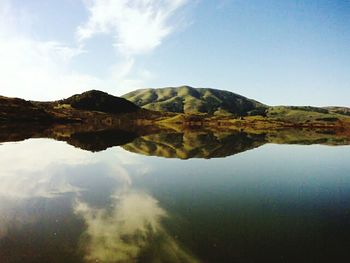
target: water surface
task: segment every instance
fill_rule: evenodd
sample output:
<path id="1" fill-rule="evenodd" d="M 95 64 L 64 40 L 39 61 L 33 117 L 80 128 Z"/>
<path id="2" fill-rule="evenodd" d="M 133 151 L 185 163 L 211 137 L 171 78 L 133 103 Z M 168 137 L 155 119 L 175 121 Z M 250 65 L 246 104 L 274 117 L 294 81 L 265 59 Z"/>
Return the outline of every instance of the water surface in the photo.
<path id="1" fill-rule="evenodd" d="M 105 149 L 99 140 L 99 151 L 93 152 L 74 147 L 64 142 L 50 139 L 31 139 L 20 142 L 5 142 L 0 147 L 0 262 L 322 262 L 337 262 L 341 259 L 349 259 L 348 250 L 350 243 L 350 146 L 300 145 L 286 145 L 268 144 L 260 137 L 236 135 L 223 145 L 219 144 L 210 135 L 197 135 L 187 137 L 188 144 L 184 144 L 176 135 L 172 135 L 171 144 L 164 136 L 153 138 L 151 144 L 149 138 L 139 138 L 120 147 L 116 146 Z"/>

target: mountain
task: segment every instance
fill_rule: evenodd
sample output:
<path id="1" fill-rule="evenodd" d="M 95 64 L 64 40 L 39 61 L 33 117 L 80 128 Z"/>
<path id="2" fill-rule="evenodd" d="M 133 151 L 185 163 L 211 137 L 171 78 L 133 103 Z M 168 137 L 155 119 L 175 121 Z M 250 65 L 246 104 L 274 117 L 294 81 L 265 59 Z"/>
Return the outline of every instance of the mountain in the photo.
<path id="1" fill-rule="evenodd" d="M 211 89 L 195 88 L 184 86 L 176 88 L 150 89 L 138 90 L 127 94 L 120 98 L 101 91 L 93 90 L 72 96 L 63 100 L 48 102 L 27 101 L 15 98 L 0 97 L 0 122 L 11 122 L 62 123 L 87 123 L 91 126 L 120 128 L 121 125 L 134 125 L 145 128 L 146 126 L 157 127 L 157 125 L 168 128 L 176 125 L 178 131 L 186 127 L 215 127 L 219 129 L 230 127 L 236 129 L 246 127 L 257 129 L 279 129 L 289 127 L 307 128 L 338 129 L 350 130 L 350 109 L 343 107 L 334 107 L 322 108 L 306 106 L 268 106 L 256 101 L 231 92 Z"/>
<path id="2" fill-rule="evenodd" d="M 67 122 L 100 122 L 104 121 L 113 122 L 114 119 L 117 123 L 122 119 L 126 120 L 131 119 L 150 118 L 154 115 L 160 115 L 160 113 L 150 113 L 146 110 L 144 110 L 126 99 L 113 96 L 101 91 L 93 90 L 74 95 L 68 98 L 57 101 L 44 102 L 36 101 L 27 101 L 23 99 L 0 96 L 0 122 L 16 122 L 20 121 L 25 122 L 54 122 L 58 123 Z"/>
<path id="3" fill-rule="evenodd" d="M 333 106 L 335 107 L 325 107 L 324 109 L 328 110 L 330 113 L 334 113 L 343 115 L 347 115 L 350 116 L 350 108 L 344 107 L 339 107 Z"/>
<path id="4" fill-rule="evenodd" d="M 212 115 L 235 115 L 239 116 L 246 115 L 255 115 L 264 114 L 265 110 L 267 106 L 259 102 L 228 91 L 205 88 L 195 88 L 187 86 L 182 86 L 180 87 L 173 87 L 154 89 L 142 89 L 131 92 L 122 96 L 124 98 L 134 103 L 139 106 L 149 110 L 191 114 L 206 113 Z"/>
<path id="5" fill-rule="evenodd" d="M 0 96 L 0 121 L 48 121 L 52 120 L 52 116 L 43 109 L 39 107 L 31 102 L 22 99 L 16 98 L 11 98 Z"/>
<path id="6" fill-rule="evenodd" d="M 59 101 L 63 104 L 67 104 L 76 109 L 95 111 L 110 113 L 126 113 L 135 112 L 139 110 L 140 108 L 131 102 L 123 98 L 116 97 L 107 93 L 101 91 L 95 90 L 91 90 L 80 94 L 74 95 L 66 99 Z"/>

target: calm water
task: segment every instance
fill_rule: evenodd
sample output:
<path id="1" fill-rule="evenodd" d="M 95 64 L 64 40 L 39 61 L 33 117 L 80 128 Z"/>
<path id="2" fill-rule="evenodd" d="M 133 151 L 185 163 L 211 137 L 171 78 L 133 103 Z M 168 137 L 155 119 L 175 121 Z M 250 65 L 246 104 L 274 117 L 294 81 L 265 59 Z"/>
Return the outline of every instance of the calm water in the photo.
<path id="1" fill-rule="evenodd" d="M 266 144 L 256 148 L 249 144 L 249 150 L 226 157 L 223 153 L 212 159 L 195 158 L 186 160 L 150 156 L 135 153 L 135 145 L 111 148 L 94 153 L 51 139 L 31 139 L 15 143 L 3 143 L 0 147 L 0 262 L 211 262 L 341 262 L 349 262 L 350 229 L 350 146 L 307 146 Z M 180 152 L 172 155 L 162 149 L 152 148 L 153 155 L 173 157 L 179 156 L 192 157 Z M 137 151 L 141 152 L 143 145 L 139 142 Z M 204 157 L 206 147 L 201 146 Z"/>

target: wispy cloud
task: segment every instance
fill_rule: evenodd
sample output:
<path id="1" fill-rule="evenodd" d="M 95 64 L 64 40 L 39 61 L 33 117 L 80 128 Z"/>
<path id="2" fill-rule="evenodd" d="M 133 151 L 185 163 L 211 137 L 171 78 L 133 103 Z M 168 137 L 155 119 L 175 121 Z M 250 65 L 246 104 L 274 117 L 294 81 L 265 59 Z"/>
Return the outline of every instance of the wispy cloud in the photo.
<path id="1" fill-rule="evenodd" d="M 97 35 L 104 34 L 110 36 L 114 40 L 110 43 L 118 53 L 118 58 L 114 66 L 112 66 L 111 77 L 112 82 L 120 84 L 118 86 L 119 94 L 141 87 L 148 81 L 154 78 L 157 75 L 145 68 L 137 69 L 137 57 L 153 51 L 162 44 L 164 40 L 182 24 L 180 21 L 183 21 L 181 9 L 188 3 L 188 0 L 89 0 L 84 3 L 90 14 L 88 20 L 77 28 L 76 35 L 79 42 L 82 46 L 87 41 Z"/>
<path id="2" fill-rule="evenodd" d="M 28 38 L 20 36 L 14 36 L 16 37 L 0 38 L 0 71 L 2 76 L 0 80 L 0 92 L 2 95 L 23 97 L 29 99 L 56 99 L 68 96 L 73 93 L 80 92 L 87 88 L 92 88 L 100 86 L 100 80 L 93 76 L 80 73 L 73 70 L 70 65 L 73 58 L 82 52 L 78 49 L 75 49 L 58 42 L 48 41 L 49 42 L 38 41 Z"/>
<path id="3" fill-rule="evenodd" d="M 38 40 L 31 36 L 30 30 L 26 30 L 26 25 L 31 23 L 31 15 L 22 10 L 17 10 L 11 5 L 11 1 L 6 0 L 0 3 L 0 70 L 1 74 L 0 83 L 0 95 L 23 97 L 29 99 L 58 99 L 89 88 L 97 88 L 102 83 L 99 79 L 93 76 L 81 73 L 72 69 L 71 62 L 84 51 L 78 47 L 73 47 L 61 42 L 55 40 L 51 41 Z"/>
<path id="4" fill-rule="evenodd" d="M 89 20 L 77 29 L 77 37 L 81 42 L 101 33 L 112 34 L 115 40 L 113 44 L 121 54 L 129 56 L 146 53 L 152 50 L 161 44 L 164 39 L 175 29 L 174 24 L 170 25 L 170 21 L 176 16 L 179 9 L 187 3 L 187 0 L 89 0 L 86 4 L 90 14 Z"/>
<path id="5" fill-rule="evenodd" d="M 217 4 L 216 8 L 219 9 L 223 9 L 233 2 L 235 1 L 233 0 L 218 0 L 217 3 Z"/>
<path id="6" fill-rule="evenodd" d="M 84 0 L 82 7 L 87 9 L 89 13 L 89 18 L 76 29 L 76 39 L 72 39 L 70 43 L 65 43 L 57 39 L 42 40 L 39 32 L 34 32 L 33 19 L 34 14 L 18 7 L 10 0 L 1 0 L 0 5 L 0 95 L 19 97 L 35 100 L 47 100 L 58 99 L 90 89 L 100 89 L 116 95 L 120 95 L 133 89 L 145 86 L 147 82 L 157 75 L 146 68 L 139 68 L 137 62 L 137 56 L 153 51 L 179 26 L 178 19 L 181 15 L 180 9 L 187 4 L 189 0 Z M 115 64 L 106 65 L 103 73 L 99 75 L 83 72 L 79 65 L 83 52 L 85 57 L 97 50 L 88 48 L 87 41 L 99 34 L 104 34 L 113 39 L 110 44 L 114 47 L 118 54 L 115 58 Z"/>

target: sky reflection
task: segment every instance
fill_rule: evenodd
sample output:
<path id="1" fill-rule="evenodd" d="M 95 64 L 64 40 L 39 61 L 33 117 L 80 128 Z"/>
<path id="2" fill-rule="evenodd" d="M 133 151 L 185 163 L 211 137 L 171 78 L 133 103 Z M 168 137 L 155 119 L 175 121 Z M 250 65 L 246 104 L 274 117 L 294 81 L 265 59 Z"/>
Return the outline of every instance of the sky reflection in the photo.
<path id="1" fill-rule="evenodd" d="M 56 203 L 64 203 L 66 208 L 60 212 L 83 221 L 84 226 L 79 236 L 76 250 L 83 255 L 82 260 L 88 262 L 120 262 L 133 261 L 140 257 L 161 261 L 166 259 L 170 262 L 196 262 L 195 258 L 182 248 L 177 242 L 162 226 L 162 220 L 168 217 L 167 212 L 160 206 L 158 201 L 148 193 L 133 186 L 133 178 L 140 178 L 151 171 L 153 168 L 140 160 L 143 158 L 116 148 L 94 154 L 69 146 L 64 143 L 42 139 L 32 139 L 19 143 L 7 143 L 0 146 L 0 154 L 5 157 L 0 160 L 0 167 L 2 167 L 0 189 L 0 238 L 6 239 L 28 227 L 43 221 L 52 211 L 46 209 L 32 211 L 33 207 L 42 206 L 46 207 Z M 63 219 L 57 216 L 56 222 Z M 52 233 L 55 237 L 57 232 Z"/>

